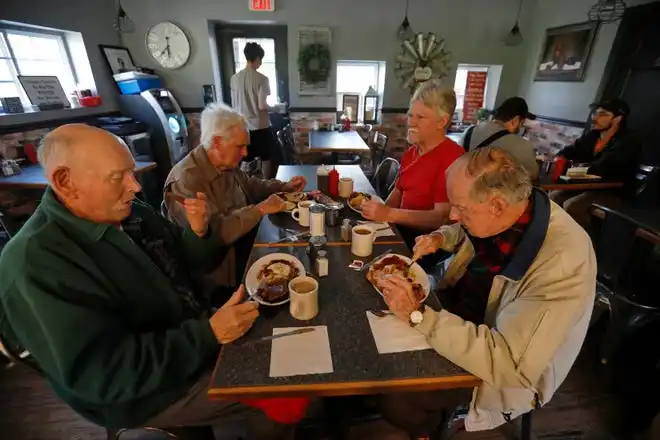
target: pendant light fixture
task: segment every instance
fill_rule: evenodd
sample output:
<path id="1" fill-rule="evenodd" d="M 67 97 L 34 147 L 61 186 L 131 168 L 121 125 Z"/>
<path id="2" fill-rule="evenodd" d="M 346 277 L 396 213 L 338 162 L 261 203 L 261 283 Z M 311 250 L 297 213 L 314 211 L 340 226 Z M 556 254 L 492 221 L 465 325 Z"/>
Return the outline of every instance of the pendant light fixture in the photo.
<path id="1" fill-rule="evenodd" d="M 520 14 L 522 9 L 523 0 L 520 0 L 515 22 L 515 23 L 510 32 L 506 34 L 504 41 L 506 46 L 517 46 L 523 43 L 523 37 L 520 30 L 519 23 Z"/>
<path id="2" fill-rule="evenodd" d="M 613 23 L 619 21 L 623 16 L 627 6 L 624 0 L 599 0 L 596 4 L 592 6 L 588 13 L 589 20 L 604 23 Z"/>
<path id="3" fill-rule="evenodd" d="M 411 27 L 408 18 L 408 12 L 409 0 L 406 0 L 406 6 L 405 15 L 404 19 L 402 23 L 399 27 L 397 33 L 397 38 L 402 42 L 414 38 L 414 32 Z"/>
<path id="4" fill-rule="evenodd" d="M 115 22 L 114 27 L 117 32 L 124 33 L 130 33 L 134 32 L 135 28 L 134 22 L 130 18 L 126 13 L 121 4 L 121 0 L 117 0 L 117 16 Z"/>

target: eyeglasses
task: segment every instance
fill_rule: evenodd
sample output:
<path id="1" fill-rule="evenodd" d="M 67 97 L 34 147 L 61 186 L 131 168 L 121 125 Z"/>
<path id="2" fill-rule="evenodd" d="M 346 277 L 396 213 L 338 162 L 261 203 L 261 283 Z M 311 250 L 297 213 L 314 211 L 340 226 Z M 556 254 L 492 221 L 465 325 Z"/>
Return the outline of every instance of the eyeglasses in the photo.
<path id="1" fill-rule="evenodd" d="M 614 117 L 614 114 L 608 111 L 604 110 L 596 110 L 593 115 L 595 116 L 593 117 Z"/>

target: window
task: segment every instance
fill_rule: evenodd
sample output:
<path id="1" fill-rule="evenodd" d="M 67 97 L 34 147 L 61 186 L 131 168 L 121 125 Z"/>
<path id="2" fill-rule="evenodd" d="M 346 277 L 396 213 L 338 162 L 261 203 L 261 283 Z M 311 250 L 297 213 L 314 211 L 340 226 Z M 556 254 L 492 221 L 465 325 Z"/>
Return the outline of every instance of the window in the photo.
<path id="1" fill-rule="evenodd" d="M 363 121 L 364 101 L 364 96 L 367 92 L 369 87 L 373 87 L 380 95 L 379 104 L 382 108 L 382 100 L 384 85 L 386 63 L 379 61 L 337 61 L 337 83 L 336 87 L 337 97 L 337 107 L 338 111 L 342 111 L 342 99 L 344 94 L 356 94 L 360 95 L 358 111 L 358 121 Z"/>
<path id="2" fill-rule="evenodd" d="M 467 78 L 468 72 L 488 72 L 488 67 L 481 67 L 465 65 L 459 65 L 456 74 L 454 86 L 454 90 L 456 94 L 457 102 L 456 111 L 462 113 L 463 106 L 465 95 L 467 83 Z M 488 79 L 486 82 L 486 88 L 488 88 Z"/>
<path id="3" fill-rule="evenodd" d="M 275 40 L 266 38 L 259 39 L 249 38 L 232 38 L 235 66 L 234 73 L 246 68 L 247 62 L 243 53 L 245 46 L 248 42 L 254 42 L 260 45 L 264 50 L 265 54 L 261 66 L 257 71 L 268 77 L 271 94 L 267 99 L 268 105 L 273 106 L 279 103 L 278 85 L 277 78 L 275 58 Z"/>
<path id="4" fill-rule="evenodd" d="M 19 96 L 26 107 L 31 104 L 18 80 L 18 75 L 28 75 L 57 76 L 66 95 L 76 90 L 77 79 L 71 63 L 69 53 L 63 33 L 37 30 L 28 30 L 0 27 L 0 97 L 6 97 Z"/>

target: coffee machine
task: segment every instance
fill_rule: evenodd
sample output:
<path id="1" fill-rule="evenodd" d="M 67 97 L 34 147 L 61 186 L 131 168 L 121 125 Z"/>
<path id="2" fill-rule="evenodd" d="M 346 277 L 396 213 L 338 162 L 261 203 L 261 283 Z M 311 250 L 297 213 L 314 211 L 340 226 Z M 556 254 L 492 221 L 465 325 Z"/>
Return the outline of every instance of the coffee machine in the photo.
<path id="1" fill-rule="evenodd" d="M 169 89 L 156 88 L 146 90 L 138 94 L 126 95 L 119 95 L 120 108 L 123 113 L 147 125 L 151 130 L 151 147 L 153 159 L 158 165 L 156 169 L 162 187 L 172 167 L 178 162 L 189 152 L 188 133 L 185 117 L 178 103 Z"/>

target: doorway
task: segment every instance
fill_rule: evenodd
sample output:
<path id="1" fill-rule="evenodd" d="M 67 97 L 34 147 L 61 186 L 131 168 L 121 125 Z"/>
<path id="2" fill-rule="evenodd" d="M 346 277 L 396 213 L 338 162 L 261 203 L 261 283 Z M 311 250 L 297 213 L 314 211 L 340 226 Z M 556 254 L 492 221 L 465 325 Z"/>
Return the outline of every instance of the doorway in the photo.
<path id="1" fill-rule="evenodd" d="M 289 88 L 287 30 L 287 25 L 246 25 L 223 23 L 218 23 L 215 27 L 218 55 L 220 66 L 222 93 L 225 102 L 232 105 L 231 100 L 230 79 L 238 71 L 246 67 L 246 61 L 243 52 L 246 42 L 256 42 L 263 47 L 265 54 L 262 65 L 258 71 L 268 77 L 271 93 L 267 100 L 270 106 L 280 103 L 289 102 Z"/>

